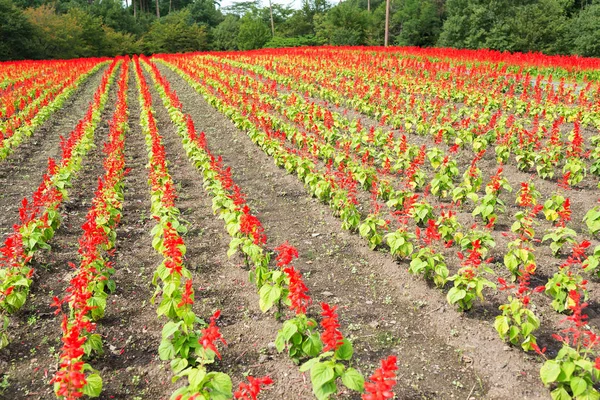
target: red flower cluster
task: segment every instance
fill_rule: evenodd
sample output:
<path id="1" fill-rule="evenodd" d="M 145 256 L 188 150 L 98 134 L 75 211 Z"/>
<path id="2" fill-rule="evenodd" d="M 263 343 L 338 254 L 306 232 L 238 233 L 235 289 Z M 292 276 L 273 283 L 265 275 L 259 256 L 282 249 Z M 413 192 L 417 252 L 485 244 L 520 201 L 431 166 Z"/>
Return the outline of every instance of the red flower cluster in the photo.
<path id="1" fill-rule="evenodd" d="M 437 224 L 435 220 L 429 218 L 428 223 L 423 240 L 427 245 L 429 245 L 434 242 L 441 239 L 442 238 L 440 233 L 439 233 Z"/>
<path id="2" fill-rule="evenodd" d="M 202 345 L 205 350 L 209 349 L 214 352 L 217 357 L 221 360 L 221 356 L 216 346 L 217 342 L 221 342 L 223 345 L 227 345 L 226 341 L 223 338 L 215 321 L 220 317 L 221 312 L 218 309 L 210 319 L 209 327 L 202 329 L 202 335 L 197 342 Z"/>
<path id="3" fill-rule="evenodd" d="M 381 367 L 375 371 L 373 375 L 370 378 L 371 382 L 365 382 L 365 389 L 366 393 L 362 395 L 362 400 L 383 400 L 392 398 L 396 395 L 392 392 L 392 388 L 396 385 L 396 372 L 398 369 L 396 356 L 389 356 L 388 358 L 381 361 Z"/>
<path id="4" fill-rule="evenodd" d="M 192 285 L 193 283 L 191 279 L 187 279 L 185 284 L 185 288 L 183 293 L 181 302 L 177 304 L 177 308 L 179 308 L 183 307 L 187 305 L 192 305 L 194 304 L 194 300 L 193 296 L 194 296 Z"/>
<path id="5" fill-rule="evenodd" d="M 569 293 L 570 303 L 569 308 L 573 314 L 565 318 L 562 322 L 570 322 L 572 325 L 561 331 L 562 335 L 552 334 L 553 338 L 574 348 L 583 347 L 586 349 L 590 350 L 600 344 L 600 337 L 588 327 L 588 315 L 583 313 L 583 309 L 589 304 L 582 302 L 580 291 L 572 290 Z"/>
<path id="6" fill-rule="evenodd" d="M 289 265 L 293 260 L 294 258 L 298 258 L 299 256 L 297 249 L 286 241 L 274 250 L 278 252 L 278 254 L 276 257 L 277 262 L 277 266 L 281 267 Z"/>
<path id="7" fill-rule="evenodd" d="M 306 311 L 312 302 L 312 299 L 307 295 L 308 289 L 304 283 L 301 274 L 292 266 L 283 269 L 289 279 L 289 293 L 288 297 L 291 303 L 290 308 L 298 314 L 306 314 Z"/>
<path id="8" fill-rule="evenodd" d="M 502 179 L 503 167 L 499 167 L 495 175 L 494 175 L 490 178 L 490 182 L 487 184 L 487 188 L 489 188 L 492 193 L 496 193 L 497 194 L 500 189 L 501 179 Z"/>
<path id="9" fill-rule="evenodd" d="M 557 222 L 557 226 L 565 227 L 567 222 L 571 220 L 571 214 L 570 199 L 566 198 L 561 207 L 557 212 L 558 212 L 559 218 Z"/>
<path id="10" fill-rule="evenodd" d="M 321 339 L 324 345 L 325 345 L 323 351 L 337 350 L 343 343 L 343 336 L 339 329 L 340 325 L 338 320 L 338 316 L 336 312 L 337 306 L 331 307 L 329 304 L 322 302 L 321 307 L 323 311 L 320 315 L 324 317 L 321 322 L 321 325 L 324 330 L 321 335 Z"/>
<path id="11" fill-rule="evenodd" d="M 258 395 L 263 388 L 263 386 L 271 385 L 273 383 L 272 379 L 268 376 L 263 377 L 259 378 L 255 378 L 251 376 L 247 376 L 248 383 L 242 382 L 239 385 L 239 389 L 234 392 L 234 398 L 244 400 L 257 400 Z"/>
<path id="12" fill-rule="evenodd" d="M 266 243 L 267 238 L 264 233 L 264 229 L 261 224 L 258 218 L 250 213 L 250 209 L 246 204 L 242 209 L 243 214 L 240 218 L 240 230 L 242 233 L 252 237 L 254 244 L 261 245 Z"/>
<path id="13" fill-rule="evenodd" d="M 184 241 L 177 231 L 172 226 L 171 222 L 167 222 L 164 232 L 164 245 L 165 249 L 164 253 L 165 259 L 165 267 L 169 270 L 171 274 L 176 274 L 181 275 L 183 268 L 183 254 L 181 249 L 184 245 Z"/>

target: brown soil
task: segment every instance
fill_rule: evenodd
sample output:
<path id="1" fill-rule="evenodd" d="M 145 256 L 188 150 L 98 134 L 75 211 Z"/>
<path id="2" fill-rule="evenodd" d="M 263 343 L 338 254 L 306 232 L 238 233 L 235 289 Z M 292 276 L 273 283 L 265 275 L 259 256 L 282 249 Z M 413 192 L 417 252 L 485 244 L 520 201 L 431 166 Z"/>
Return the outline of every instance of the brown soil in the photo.
<path id="1" fill-rule="evenodd" d="M 12 342 L 0 352 L 0 369 L 9 376 L 10 387 L 1 395 L 7 399 L 48 399 L 54 397 L 52 388 L 48 383 L 58 366 L 58 356 L 62 347 L 60 326 L 61 316 L 55 316 L 50 305 L 53 296 L 63 296 L 73 273 L 68 263 L 78 264 L 78 240 L 82 232 L 80 226 L 83 224 L 97 185 L 97 178 L 103 173 L 102 160 L 104 156 L 102 149 L 108 135 L 108 122 L 112 115 L 116 98 L 116 79 L 110 90 L 107 104 L 94 136 L 94 147 L 83 160 L 82 168 L 72 182 L 72 187 L 69 191 L 69 199 L 61 205 L 62 223 L 49 244 L 53 248 L 36 256 L 32 264 L 36 272 L 34 276 L 30 296 L 24 307 L 11 318 L 11 327 L 9 331 Z M 93 93 L 93 88 L 89 88 L 87 99 L 79 98 L 75 100 L 87 105 Z M 3 201 L 0 207 L 6 208 L 10 203 Z"/>
<path id="2" fill-rule="evenodd" d="M 447 307 L 445 296 L 412 277 L 389 256 L 369 251 L 362 239 L 341 230 L 339 221 L 332 217 L 328 208 L 309 197 L 300 183 L 280 169 L 225 117 L 217 113 L 179 77 L 165 68 L 161 68 L 180 97 L 186 111 L 192 115 L 198 129 L 206 132 L 209 145 L 215 153 L 222 154 L 226 164 L 231 166 L 236 181 L 248 195 L 249 202 L 265 226 L 270 246 L 274 247 L 286 239 L 297 246 L 301 255 L 299 262 L 315 300 L 340 304 L 342 322 L 346 333 L 354 339 L 357 350 L 355 358 L 360 369 L 368 374 L 384 354 L 397 353 L 402 361 L 398 393 L 401 398 L 446 398 L 467 396 L 473 387 L 471 396 L 478 398 L 541 398 L 546 393 L 537 377 L 538 364 L 524 361 L 522 353 L 508 349 L 497 339 L 489 318 L 483 321 L 461 316 Z"/>
<path id="3" fill-rule="evenodd" d="M 70 98 L 66 101 L 61 109 L 56 112 L 34 132 L 32 136 L 18 147 L 4 160 L 0 162 L 0 185 L 3 189 L 0 196 L 3 211 L 0 215 L 0 238 L 3 242 L 6 235 L 10 234 L 12 225 L 18 221 L 18 210 L 24 197 L 30 197 L 42 180 L 42 176 L 47 170 L 48 157 L 60 157 L 60 136 L 68 135 L 84 115 L 107 67 L 102 67 L 79 86 Z"/>
<path id="4" fill-rule="evenodd" d="M 399 355 L 399 384 L 395 389 L 398 399 L 541 399 L 549 396 L 539 379 L 540 360 L 501 342 L 492 324 L 505 295 L 487 292 L 488 303 L 462 315 L 447 304 L 444 292 L 407 273 L 407 262 L 399 263 L 386 253 L 370 251 L 362 238 L 341 229 L 340 221 L 332 216 L 328 207 L 311 198 L 300 182 L 280 168 L 225 117 L 208 105 L 182 78 L 160 65 L 199 131 L 205 131 L 210 149 L 232 168 L 233 178 L 247 195 L 248 202 L 265 227 L 270 250 L 287 240 L 299 249 L 300 259 L 294 263 L 302 272 L 315 302 L 311 312 L 316 318 L 321 300 L 338 305 L 343 332 L 354 341 L 355 353 L 352 365 L 368 376 L 389 353 Z M 195 312 L 206 320 L 218 308 L 223 312 L 219 324 L 229 345 L 222 350 L 223 359 L 212 367 L 231 375 L 235 386 L 248 374 L 255 376 L 270 375 L 276 382 L 260 399 L 312 399 L 309 376 L 301 374 L 287 356 L 276 353 L 273 342 L 280 325 L 271 313 L 263 314 L 258 307 L 258 297 L 239 256 L 227 259 L 229 238 L 222 221 L 212 214 L 210 196 L 203 190 L 201 173 L 188 162 L 176 131 L 157 94 L 152 90 L 159 131 L 163 135 L 170 171 L 177 186 L 177 204 L 189 231 L 184 237 L 187 246 L 186 265 L 192 271 L 196 296 Z M 150 202 L 146 168 L 147 154 L 139 123 L 139 107 L 132 69 L 129 94 L 130 128 L 126 143 L 127 164 L 131 171 L 127 177 L 123 217 L 118 230 L 115 278 L 117 291 L 109 296 L 106 315 L 98 324 L 98 331 L 103 337 L 105 353 L 89 360 L 105 379 L 101 399 L 167 399 L 179 384 L 172 384 L 169 365 L 157 358 L 163 320 L 156 317 L 156 305 L 150 304 L 152 275 L 160 259 L 151 246 Z M 12 331 L 16 341 L 0 352 L 0 370 L 8 375 L 9 386 L 0 399 L 51 399 L 54 394 L 47 383 L 56 369 L 60 342 L 60 321 L 49 306 L 52 296 L 62 294 L 71 275 L 67 262 L 77 262 L 77 240 L 102 167 L 102 146 L 115 100 L 114 87 L 95 140 L 98 147 L 90 152 L 71 190 L 70 201 L 64 205 L 64 222 L 52 242 L 53 250 L 40 257 L 36 265 L 37 274 L 28 304 L 13 320 Z M 13 219 L 0 222 L 0 233 L 14 222 L 19 199 L 32 193 L 42 176 L 47 157 L 58 153 L 58 135 L 73 128 L 77 109 L 85 109 L 101 73 L 92 77 L 50 121 L 60 120 L 46 134 L 43 127 L 0 167 L 0 183 L 11 183 L 22 192 L 0 197 L 0 208 Z M 543 318 L 540 344 L 547 345 L 549 333 L 556 331 L 559 318 L 549 307 L 549 301 L 540 294 L 534 299 Z M 538 258 L 541 279 L 550 276 L 560 261 L 551 257 L 546 246 L 540 246 Z M 589 208 L 588 191 L 571 192 L 575 217 L 580 218 L 583 205 Z M 506 168 L 506 174 L 514 188 L 531 175 Z M 498 245 L 492 254 L 500 259 L 507 245 L 500 228 L 493 232 Z M 514 193 L 503 197 L 508 206 L 504 225 L 516 211 Z M 480 167 L 488 177 L 495 169 L 493 160 L 485 160 Z M 595 296 L 589 313 L 593 324 L 599 325 Z M 460 215 L 462 223 L 474 222 L 467 207 Z M 552 183 L 536 183 L 544 195 L 552 191 Z M 411 135 L 413 143 L 432 144 L 426 139 Z M 460 155 L 462 169 L 470 161 L 468 155 Z M 340 398 L 359 398 L 342 390 Z M 599 284 L 591 283 L 592 294 Z"/>

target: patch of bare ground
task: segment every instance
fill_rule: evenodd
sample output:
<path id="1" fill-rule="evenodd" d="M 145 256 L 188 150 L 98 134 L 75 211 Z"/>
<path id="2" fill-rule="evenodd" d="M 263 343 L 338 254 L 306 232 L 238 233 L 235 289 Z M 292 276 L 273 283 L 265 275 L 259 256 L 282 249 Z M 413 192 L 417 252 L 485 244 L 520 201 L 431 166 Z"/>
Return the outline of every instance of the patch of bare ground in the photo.
<path id="1" fill-rule="evenodd" d="M 507 245 L 511 238 L 502 234 L 509 231 L 516 213 L 523 210 L 515 202 L 516 196 L 522 182 L 531 182 L 540 193 L 539 203 L 543 203 L 554 194 L 560 194 L 571 201 L 572 216 L 568 226 L 577 232 L 577 241 L 589 240 L 592 244 L 589 253 L 600 241 L 589 234 L 583 219 L 588 210 L 596 204 L 597 192 L 595 180 L 585 180 L 579 185 L 569 190 L 558 187 L 556 180 L 543 180 L 534 172 L 526 172 L 519 170 L 514 164 L 510 163 L 502 166 L 503 174 L 513 189 L 512 193 L 503 191 L 500 196 L 507 209 L 499 216 L 496 226 L 491 233 L 496 243 L 490 254 L 498 264 L 494 270 L 501 276 L 506 276 L 508 272 L 503 265 L 503 258 L 507 251 Z M 559 345 L 550 335 L 565 327 L 561 323 L 565 316 L 556 313 L 550 306 L 551 299 L 543 295 L 535 295 L 534 302 L 537 306 L 536 314 L 541 318 L 542 328 L 540 344 L 549 347 L 551 356 Z M 535 252 L 537 269 L 532 281 L 532 286 L 543 285 L 558 269 L 570 252 L 569 244 L 565 244 L 561 255 L 554 257 L 548 242 L 535 243 Z M 586 311 L 590 318 L 590 326 L 600 327 L 600 283 L 597 277 L 583 273 L 589 280 L 587 287 L 589 291 L 589 305 Z M 482 172 L 484 186 L 499 167 L 493 153 L 490 149 L 478 165 Z M 436 146 L 447 152 L 449 148 L 446 144 L 435 144 L 430 137 L 407 133 L 408 143 L 424 146 L 428 149 Z M 464 227 L 477 222 L 482 225 L 480 218 L 474 219 L 471 214 L 475 206 L 471 202 L 458 208 L 458 219 Z M 359 118 L 365 126 L 379 126 L 377 122 L 363 114 L 340 107 L 336 107 L 328 104 L 330 108 L 347 116 L 351 119 Z M 467 170 L 474 155 L 470 149 L 464 149 L 455 155 L 461 173 Z M 552 224 L 540 216 L 536 221 L 536 238 L 540 239 L 552 229 Z M 486 296 L 490 304 L 502 304 L 506 302 L 506 294 L 489 292 Z M 433 206 L 447 205 L 448 201 L 441 201 L 430 195 L 428 200 Z M 434 173 L 430 166 L 425 166 L 429 179 L 433 178 Z M 488 306 L 487 308 L 497 314 L 498 310 Z M 317 102 L 325 104 L 322 100 Z M 388 125 L 387 129 L 393 130 Z"/>
<path id="2" fill-rule="evenodd" d="M 78 264 L 78 240 L 82 233 L 81 226 L 83 224 L 97 185 L 97 178 L 103 174 L 103 144 L 108 138 L 108 122 L 112 116 L 116 99 L 116 79 L 109 91 L 109 97 L 94 135 L 94 146 L 83 160 L 81 169 L 73 180 L 68 199 L 61 205 L 62 222 L 54 237 L 50 242 L 51 249 L 36 255 L 32 265 L 35 270 L 30 296 L 23 308 L 12 317 L 9 333 L 12 343 L 0 351 L 0 368 L 8 377 L 9 387 L 1 396 L 6 399 L 49 399 L 55 397 L 49 381 L 58 367 L 58 358 L 62 346 L 61 337 L 61 317 L 54 314 L 54 309 L 50 307 L 53 296 L 62 296 L 74 273 L 68 263 Z M 88 101 L 77 98 L 85 103 L 80 104 L 85 109 Z M 34 168 L 43 169 L 40 164 Z M 93 94 L 94 87 L 88 88 Z M 72 127 L 63 133 L 68 133 Z"/>
<path id="3" fill-rule="evenodd" d="M 195 292 L 195 312 L 207 321 L 217 308 L 223 312 L 219 322 L 228 345 L 222 352 L 222 360 L 213 367 L 231 375 L 235 387 L 248 374 L 255 376 L 270 375 L 276 383 L 260 398 L 272 399 L 311 398 L 310 388 L 295 366 L 287 357 L 275 352 L 273 342 L 280 325 L 271 314 L 264 314 L 260 311 L 255 287 L 248 280 L 248 272 L 243 269 L 239 259 L 228 259 L 227 252 L 230 238 L 225 230 L 224 223 L 212 213 L 212 201 L 210 195 L 204 191 L 201 173 L 188 160 L 176 130 L 154 89 L 152 88 L 154 107 L 169 162 L 169 170 L 175 182 L 178 196 L 176 205 L 182 213 L 181 217 L 186 222 L 188 231 L 184 238 L 187 250 L 186 265 L 193 273 Z M 151 82 L 150 76 L 146 74 L 146 79 Z"/>
<path id="4" fill-rule="evenodd" d="M 0 194 L 0 202 L 3 211 L 0 215 L 0 239 L 3 240 L 11 231 L 12 225 L 18 221 L 18 210 L 24 197 L 30 197 L 42 180 L 43 175 L 47 169 L 48 157 L 60 157 L 60 136 L 66 136 L 76 125 L 79 120 L 84 116 L 96 90 L 107 67 L 102 67 L 80 84 L 73 95 L 66 101 L 61 109 L 57 111 L 23 143 L 10 155 L 4 160 L 0 162 L 0 186 L 2 190 Z"/>
<path id="5" fill-rule="evenodd" d="M 217 154 L 222 154 L 226 164 L 232 167 L 234 179 L 248 195 L 248 200 L 265 226 L 271 248 L 286 240 L 299 248 L 301 256 L 298 264 L 305 276 L 315 301 L 326 301 L 340 305 L 340 314 L 345 333 L 354 339 L 356 351 L 354 363 L 367 375 L 377 366 L 379 359 L 392 352 L 399 355 L 401 371 L 397 391 L 400 398 L 465 398 L 469 395 L 475 398 L 497 399 L 512 398 L 531 399 L 544 398 L 547 394 L 537 376 L 537 364 L 528 360 L 523 353 L 509 349 L 497 338 L 492 326 L 493 317 L 483 321 L 462 316 L 448 307 L 444 295 L 406 273 L 406 265 L 399 266 L 389 255 L 370 251 L 361 238 L 341 230 L 339 221 L 332 217 L 328 208 L 308 196 L 301 183 L 274 165 L 272 161 L 226 118 L 211 107 L 179 77 L 164 67 L 159 66 L 181 98 L 185 111 L 190 113 L 198 129 L 206 132 L 209 145 Z"/>
<path id="6" fill-rule="evenodd" d="M 140 108 L 132 63 L 130 71 L 128 96 L 129 128 L 125 142 L 126 167 L 130 170 L 125 178 L 125 191 L 122 218 L 117 230 L 116 252 L 114 256 L 116 292 L 108 296 L 108 302 L 104 318 L 99 321 L 98 330 L 103 338 L 105 352 L 93 360 L 94 367 L 98 369 L 103 379 L 102 399 L 168 399 L 170 395 L 170 370 L 158 357 L 158 349 L 161 337 L 162 322 L 156 317 L 156 306 L 151 304 L 150 299 L 154 291 L 151 284 L 154 271 L 163 258 L 153 250 L 151 230 L 155 224 L 150 215 L 150 192 L 147 168 L 148 158 L 143 133 L 139 124 Z"/>

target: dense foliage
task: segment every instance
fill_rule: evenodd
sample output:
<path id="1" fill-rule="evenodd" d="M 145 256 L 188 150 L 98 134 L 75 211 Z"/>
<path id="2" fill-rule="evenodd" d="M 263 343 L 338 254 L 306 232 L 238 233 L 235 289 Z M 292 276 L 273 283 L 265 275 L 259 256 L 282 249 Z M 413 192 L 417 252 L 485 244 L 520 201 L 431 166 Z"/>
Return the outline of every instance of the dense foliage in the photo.
<path id="1" fill-rule="evenodd" d="M 222 8 L 217 0 L 102 0 L 57 0 L 0 0 L 0 60 L 66 58 L 165 52 L 184 52 L 198 50 L 245 50 L 266 47 L 293 47 L 311 45 L 382 45 L 384 41 L 385 11 L 386 2 L 381 0 L 347 0 L 334 5 L 326 0 L 304 0 L 300 9 L 294 9 L 287 5 L 272 4 L 272 26 L 271 10 L 258 0 L 240 2 Z M 406 46 L 437 46 L 474 49 L 485 48 L 514 52 L 542 52 L 548 54 L 572 54 L 600 57 L 600 0 L 390 0 L 390 44 Z"/>

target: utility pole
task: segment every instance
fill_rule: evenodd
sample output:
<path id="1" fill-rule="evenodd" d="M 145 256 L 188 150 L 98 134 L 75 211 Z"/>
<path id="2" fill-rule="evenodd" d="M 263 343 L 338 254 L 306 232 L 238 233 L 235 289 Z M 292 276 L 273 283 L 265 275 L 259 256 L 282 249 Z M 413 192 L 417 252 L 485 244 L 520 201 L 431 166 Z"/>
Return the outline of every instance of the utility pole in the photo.
<path id="1" fill-rule="evenodd" d="M 274 29 L 274 21 L 273 17 L 272 2 L 273 1 L 269 0 L 270 16 L 271 26 L 272 36 L 274 37 L 275 34 Z"/>
<path id="2" fill-rule="evenodd" d="M 386 0 L 386 10 L 385 27 L 385 31 L 384 46 L 386 47 L 388 46 L 389 28 L 389 22 L 390 4 L 390 0 Z"/>
<path id="3" fill-rule="evenodd" d="M 367 0 L 367 11 L 370 12 L 370 0 Z"/>
<path id="4" fill-rule="evenodd" d="M 160 19 L 159 1 L 160 0 L 156 0 L 156 11 L 157 19 Z"/>

